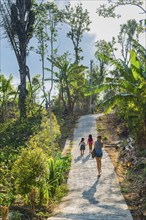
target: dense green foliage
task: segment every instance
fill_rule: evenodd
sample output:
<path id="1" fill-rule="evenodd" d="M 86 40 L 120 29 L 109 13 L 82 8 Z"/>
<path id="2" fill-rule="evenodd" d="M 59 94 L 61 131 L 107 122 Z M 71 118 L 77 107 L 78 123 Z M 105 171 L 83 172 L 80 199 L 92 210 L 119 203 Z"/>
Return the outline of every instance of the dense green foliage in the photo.
<path id="1" fill-rule="evenodd" d="M 112 110 L 121 118 L 124 119 L 128 132 L 136 139 L 139 148 L 145 147 L 146 117 L 146 103 L 145 99 L 146 93 L 146 64 L 145 57 L 146 51 L 138 41 L 139 34 L 143 31 L 143 27 L 134 20 L 130 20 L 125 24 L 121 25 L 121 29 L 117 39 L 113 37 L 111 43 L 104 40 L 95 41 L 95 58 L 97 62 L 93 65 L 93 60 L 90 60 L 91 70 L 79 63 L 83 60 L 81 44 L 83 35 L 91 29 L 89 28 L 90 22 L 89 12 L 83 9 L 82 4 L 78 4 L 73 8 L 70 3 L 66 5 L 64 10 L 59 10 L 58 6 L 53 2 L 42 3 L 28 0 L 26 1 L 19 0 L 15 1 L 0 2 L 0 14 L 2 18 L 2 25 L 14 51 L 19 65 L 20 73 L 20 84 L 18 88 L 14 88 L 11 74 L 8 79 L 4 75 L 0 74 L 0 156 L 1 160 L 0 175 L 0 201 L 3 211 L 10 206 L 21 203 L 23 207 L 27 206 L 31 207 L 31 211 L 34 215 L 39 213 L 42 207 L 50 211 L 53 206 L 54 201 L 59 200 L 67 191 L 66 181 L 71 162 L 71 158 L 70 154 L 63 157 L 61 153 L 65 141 L 72 131 L 75 115 L 87 113 L 92 106 L 94 112 L 101 110 L 108 112 Z M 40 57 L 42 72 L 31 79 L 29 68 L 26 64 L 26 57 L 29 53 L 29 42 L 32 37 L 36 38 L 39 44 L 35 47 L 31 47 Z M 105 16 L 111 16 L 115 17 L 114 9 L 121 5 L 131 4 L 141 8 L 142 2 L 134 0 L 119 0 L 116 2 L 111 0 L 108 5 L 103 5 L 97 10 L 100 15 Z M 65 36 L 70 38 L 73 45 L 73 51 L 71 51 L 72 44 L 67 51 L 60 55 L 58 45 L 60 40 L 59 31 L 64 26 L 69 28 Z M 119 43 L 122 59 L 117 59 L 115 53 L 117 50 L 116 43 Z M 51 95 L 55 84 L 57 95 L 53 97 Z M 75 56 L 74 62 L 70 57 L 71 52 Z M 50 87 L 46 86 L 48 82 Z"/>
<path id="2" fill-rule="evenodd" d="M 9 206 L 20 200 L 20 196 L 22 205 L 27 205 L 31 204 L 32 212 L 35 212 L 36 206 L 39 205 L 40 207 L 45 205 L 47 210 L 47 207 L 57 199 L 58 200 L 67 190 L 67 188 L 61 187 L 66 184 L 67 175 L 70 167 L 71 158 L 69 154 L 65 157 L 62 157 L 60 152 L 61 152 L 62 143 L 60 144 L 61 133 L 60 132 L 60 127 L 55 116 L 56 115 L 52 115 L 53 123 L 52 122 L 53 128 L 54 158 L 52 158 L 52 148 L 50 138 L 50 125 L 49 114 L 44 110 L 33 117 L 31 116 L 26 119 L 20 121 L 16 118 L 10 119 L 7 118 L 7 122 L 0 124 L 3 125 L 0 134 L 1 139 L 0 152 L 1 161 L 0 176 L 2 177 L 0 180 L 0 199 L 2 207 Z"/>
<path id="3" fill-rule="evenodd" d="M 103 83 L 92 88 L 89 94 L 96 93 L 103 91 L 105 91 L 105 97 L 102 101 L 102 106 L 104 106 L 106 112 L 110 112 L 113 108 L 120 116 L 120 117 L 124 118 L 130 131 L 134 136 L 139 143 L 139 144 L 143 144 L 145 141 L 145 137 L 144 135 L 146 127 L 146 117 L 145 110 L 146 104 L 145 99 L 146 89 L 145 85 L 146 85 L 145 67 L 144 54 L 145 49 L 139 44 L 135 41 L 133 41 L 133 47 L 137 47 L 138 53 L 133 49 L 130 52 L 130 67 L 125 62 L 121 60 L 117 60 L 104 54 L 98 54 L 99 57 L 107 62 L 113 67 L 108 73 L 108 77 L 105 78 Z M 106 96 L 110 91 L 115 91 L 110 95 Z"/>

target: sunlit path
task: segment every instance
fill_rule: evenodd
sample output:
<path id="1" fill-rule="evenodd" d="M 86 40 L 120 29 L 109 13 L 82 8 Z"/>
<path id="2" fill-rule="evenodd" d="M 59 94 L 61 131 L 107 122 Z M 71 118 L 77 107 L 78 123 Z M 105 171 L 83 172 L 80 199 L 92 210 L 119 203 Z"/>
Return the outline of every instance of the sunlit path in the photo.
<path id="1" fill-rule="evenodd" d="M 52 217 L 48 218 L 48 220 L 98 220 L 133 220 L 127 206 L 121 193 L 119 185 L 117 181 L 116 175 L 114 171 L 114 168 L 106 152 L 104 150 L 104 155 L 102 161 L 102 174 L 100 178 L 97 177 L 96 161 L 92 159 L 88 152 L 88 147 L 87 145 L 84 158 L 81 158 L 78 144 L 81 137 L 84 137 L 86 141 L 90 132 L 93 136 L 95 141 L 97 135 L 96 126 L 96 118 L 100 115 L 87 115 L 81 117 L 78 122 L 74 131 L 74 138 L 72 152 L 72 163 L 71 170 L 69 174 L 68 184 L 69 188 L 69 194 L 65 197 L 63 199 L 59 206 L 56 209 Z"/>

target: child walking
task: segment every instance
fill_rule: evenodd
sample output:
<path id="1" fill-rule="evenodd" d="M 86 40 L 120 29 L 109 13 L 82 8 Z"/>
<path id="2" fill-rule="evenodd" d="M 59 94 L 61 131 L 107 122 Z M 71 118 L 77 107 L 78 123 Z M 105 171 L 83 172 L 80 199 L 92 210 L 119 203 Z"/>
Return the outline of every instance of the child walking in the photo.
<path id="1" fill-rule="evenodd" d="M 81 157 L 82 156 L 84 155 L 85 147 L 85 143 L 84 138 L 81 138 L 81 140 L 79 144 L 81 153 Z"/>
<path id="2" fill-rule="evenodd" d="M 91 134 L 89 134 L 87 143 L 89 146 L 89 153 L 93 152 L 92 151 L 93 139 Z"/>

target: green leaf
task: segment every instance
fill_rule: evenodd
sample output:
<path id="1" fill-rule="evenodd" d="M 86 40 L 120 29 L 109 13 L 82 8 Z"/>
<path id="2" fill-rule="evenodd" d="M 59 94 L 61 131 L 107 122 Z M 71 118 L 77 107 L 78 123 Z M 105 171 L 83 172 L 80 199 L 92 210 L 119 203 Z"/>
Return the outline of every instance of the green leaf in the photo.
<path id="1" fill-rule="evenodd" d="M 106 90 L 117 88 L 122 85 L 118 83 L 109 82 L 111 83 L 105 83 L 94 87 L 88 86 L 86 86 L 85 90 L 84 88 L 85 96 L 87 96 L 99 93 Z"/>
<path id="2" fill-rule="evenodd" d="M 114 96 L 109 99 L 105 100 L 103 103 L 103 107 L 107 107 L 105 109 L 105 113 L 109 113 L 116 105 L 121 105 L 121 103 L 125 103 L 127 101 L 131 101 L 134 97 L 134 100 L 136 96 L 132 94 L 122 93 L 120 94 L 118 94 Z"/>
<path id="3" fill-rule="evenodd" d="M 141 69 L 142 65 L 141 62 L 137 59 L 137 55 L 135 51 L 133 50 L 131 50 L 130 53 L 130 60 L 132 72 L 135 79 L 136 80 L 140 79 L 141 81 L 143 78 L 141 75 Z"/>

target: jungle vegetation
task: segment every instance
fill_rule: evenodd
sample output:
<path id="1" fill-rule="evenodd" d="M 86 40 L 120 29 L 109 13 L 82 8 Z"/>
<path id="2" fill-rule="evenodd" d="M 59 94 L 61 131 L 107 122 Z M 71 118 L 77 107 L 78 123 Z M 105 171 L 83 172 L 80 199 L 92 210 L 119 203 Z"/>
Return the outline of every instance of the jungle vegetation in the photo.
<path id="1" fill-rule="evenodd" d="M 17 88 L 13 84 L 13 74 L 7 78 L 3 73 L 0 73 L 0 150 L 1 157 L 0 180 L 0 192 L 1 214 L 3 220 L 7 218 L 9 211 L 13 213 L 15 220 L 20 219 L 19 212 L 24 213 L 24 219 L 30 216 L 35 219 L 48 216 L 57 201 L 67 192 L 66 179 L 70 168 L 71 158 L 70 153 L 64 156 L 61 154 L 65 139 L 71 135 L 72 131 L 72 126 L 77 116 L 89 113 L 107 112 L 114 111 L 125 123 L 129 134 L 134 138 L 137 148 L 141 150 L 145 150 L 146 114 L 146 49 L 140 44 L 138 36 L 144 31 L 143 26 L 134 19 L 127 21 L 127 23 L 122 25 L 119 35 L 110 42 L 103 40 L 95 42 L 96 53 L 95 54 L 95 61 L 92 65 L 92 71 L 81 62 L 84 60 L 81 44 L 84 34 L 90 31 L 90 22 L 89 12 L 83 9 L 82 4 L 78 3 L 74 8 L 69 4 L 61 11 L 56 4 L 52 2 L 45 3 L 32 0 L 2 0 L 0 4 L 1 27 L 3 31 L 3 36 L 6 37 L 11 47 L 15 54 L 19 69 L 20 83 Z M 73 47 L 73 51 L 67 51 L 60 56 L 58 52 L 59 48 L 55 44 L 59 38 L 59 29 L 65 26 L 69 27 L 66 35 Z M 38 75 L 32 76 L 30 69 L 27 63 L 27 57 L 32 50 L 40 56 L 40 63 L 42 70 Z M 102 6 L 96 11 L 103 16 L 108 16 L 113 12 L 112 16 L 116 16 L 114 9 L 122 4 L 126 6 L 126 0 L 118 0 L 116 6 L 111 0 L 107 6 Z M 116 54 L 116 43 L 118 43 L 121 49 L 121 59 L 117 59 Z M 130 0 L 128 3 L 142 8 L 142 1 Z M 37 42 L 36 47 L 32 47 L 30 43 L 35 38 Z M 57 88 L 57 95 L 52 97 L 52 90 Z M 48 90 L 45 82 L 49 82 L 50 87 Z M 69 54 L 73 52 L 73 57 Z"/>

